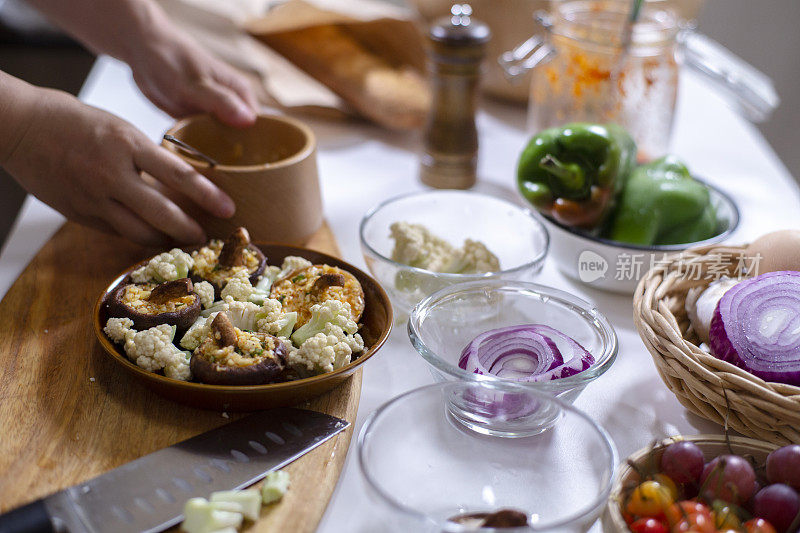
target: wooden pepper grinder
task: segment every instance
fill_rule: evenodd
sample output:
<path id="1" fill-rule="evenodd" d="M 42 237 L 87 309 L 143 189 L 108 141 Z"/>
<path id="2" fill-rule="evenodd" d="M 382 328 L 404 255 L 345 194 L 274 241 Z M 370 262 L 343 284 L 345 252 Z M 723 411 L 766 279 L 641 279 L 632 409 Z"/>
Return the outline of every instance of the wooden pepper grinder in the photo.
<path id="1" fill-rule="evenodd" d="M 454 4 L 451 9 L 451 16 L 440 19 L 429 29 L 429 66 L 431 74 L 432 100 L 429 117 L 424 136 L 424 152 L 422 156 L 420 178 L 422 182 L 434 188 L 465 189 L 472 187 L 476 181 L 478 141 L 475 117 L 477 102 L 477 91 L 481 70 L 481 65 L 491 33 L 487 25 L 470 17 L 472 10 L 469 4 Z"/>

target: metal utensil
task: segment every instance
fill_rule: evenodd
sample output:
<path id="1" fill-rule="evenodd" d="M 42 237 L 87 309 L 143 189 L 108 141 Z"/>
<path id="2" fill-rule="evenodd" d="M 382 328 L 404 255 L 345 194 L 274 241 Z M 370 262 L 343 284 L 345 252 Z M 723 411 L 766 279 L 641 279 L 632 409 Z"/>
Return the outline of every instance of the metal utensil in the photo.
<path id="1" fill-rule="evenodd" d="M 137 459 L 99 476 L 41 499 L 0 516 L 0 533 L 78 533 L 82 532 L 93 533 L 113 531 L 117 533 L 158 532 L 181 522 L 184 503 L 191 497 L 208 497 L 212 491 L 243 488 L 261 479 L 270 471 L 281 468 L 350 426 L 347 421 L 319 412 L 290 408 L 278 408 L 259 412 Z"/>
<path id="2" fill-rule="evenodd" d="M 178 139 L 170 134 L 165 134 L 163 138 L 167 141 L 177 146 L 177 147 L 190 155 L 202 160 L 208 163 L 212 167 L 218 166 L 219 163 L 214 159 L 200 151 L 200 150 Z"/>
<path id="3" fill-rule="evenodd" d="M 623 32 L 621 38 L 621 42 L 620 51 L 611 74 L 612 79 L 618 79 L 630 52 L 630 48 L 632 44 L 633 30 L 639 18 L 642 8 L 643 0 L 632 0 L 631 8 L 623 28 Z"/>

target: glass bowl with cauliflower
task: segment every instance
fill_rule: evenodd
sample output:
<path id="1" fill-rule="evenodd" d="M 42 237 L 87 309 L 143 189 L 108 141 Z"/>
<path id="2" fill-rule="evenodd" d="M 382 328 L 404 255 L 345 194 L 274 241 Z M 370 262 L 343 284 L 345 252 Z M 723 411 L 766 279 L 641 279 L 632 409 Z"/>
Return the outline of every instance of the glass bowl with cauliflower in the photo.
<path id="1" fill-rule="evenodd" d="M 532 280 L 541 270 L 550 245 L 547 230 L 530 210 L 500 198 L 468 191 L 442 190 L 408 194 L 390 199 L 374 207 L 363 217 L 360 227 L 361 248 L 368 268 L 389 293 L 399 319 L 404 319 L 415 305 L 428 295 L 452 284 L 485 279 Z"/>
<path id="2" fill-rule="evenodd" d="M 95 311 L 95 330 L 105 350 L 153 389 L 173 399 L 201 407 L 249 410 L 294 403 L 328 390 L 347 377 L 382 345 L 391 329 L 392 311 L 387 295 L 373 278 L 339 259 L 309 250 L 280 245 L 255 245 L 244 228 L 239 228 L 224 240 L 213 240 L 193 250 L 173 249 L 157 255 L 119 276 L 98 300 Z"/>

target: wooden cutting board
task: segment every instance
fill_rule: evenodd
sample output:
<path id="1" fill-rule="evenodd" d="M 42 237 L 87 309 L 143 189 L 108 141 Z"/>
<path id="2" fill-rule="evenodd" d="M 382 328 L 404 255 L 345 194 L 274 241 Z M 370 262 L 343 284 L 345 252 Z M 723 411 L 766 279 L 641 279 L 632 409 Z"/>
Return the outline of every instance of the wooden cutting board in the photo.
<path id="1" fill-rule="evenodd" d="M 103 352 L 92 331 L 91 313 L 95 299 L 119 271 L 158 252 L 67 222 L 31 261 L 0 303 L 0 493 L 0 512 L 7 510 L 88 479 L 141 456 L 219 426 L 240 415 L 194 409 L 162 399 L 129 377 Z M 257 532 L 280 531 L 313 532 L 321 518 L 342 468 L 353 431 L 351 427 L 288 466 L 292 487 L 281 502 L 263 508 L 261 519 L 245 530 Z M 317 410 L 354 422 L 359 401 L 362 375 L 360 368 L 343 385 L 299 407 Z M 307 242 L 307 247 L 336 256 L 340 254 L 333 234 L 326 224 Z"/>

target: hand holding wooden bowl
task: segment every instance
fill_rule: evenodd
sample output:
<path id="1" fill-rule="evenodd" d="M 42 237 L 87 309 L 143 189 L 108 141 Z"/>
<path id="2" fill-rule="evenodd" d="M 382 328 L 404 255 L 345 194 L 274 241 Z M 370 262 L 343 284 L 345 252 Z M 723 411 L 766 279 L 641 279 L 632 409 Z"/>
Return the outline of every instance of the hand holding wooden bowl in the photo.
<path id="1" fill-rule="evenodd" d="M 316 138 L 308 126 L 294 118 L 272 115 L 259 115 L 254 125 L 243 129 L 225 125 L 210 115 L 194 115 L 180 120 L 165 133 L 196 149 L 215 161 L 216 166 L 166 140 L 162 145 L 185 160 L 228 194 L 236 204 L 236 212 L 231 219 L 217 218 L 177 199 L 178 203 L 211 235 L 226 235 L 239 226 L 247 227 L 256 242 L 279 242 L 298 245 L 306 241 L 322 224 L 322 205 L 316 158 Z"/>

